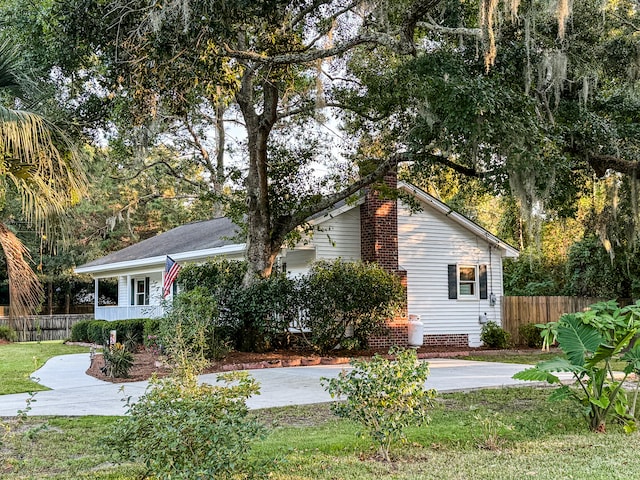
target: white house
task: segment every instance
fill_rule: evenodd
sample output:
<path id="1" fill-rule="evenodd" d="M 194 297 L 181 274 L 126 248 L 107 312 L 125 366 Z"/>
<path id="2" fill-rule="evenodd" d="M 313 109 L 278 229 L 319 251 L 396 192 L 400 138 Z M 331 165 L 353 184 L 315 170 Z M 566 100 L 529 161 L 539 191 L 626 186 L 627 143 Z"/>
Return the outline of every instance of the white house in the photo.
<path id="1" fill-rule="evenodd" d="M 502 260 L 506 257 L 518 257 L 518 251 L 467 218 L 418 188 L 403 182 L 396 182 L 392 175 L 385 179 L 413 199 L 421 208 L 410 208 L 404 201 L 380 199 L 375 192 L 370 192 L 355 203 L 343 203 L 310 219 L 315 233 L 293 249 L 283 249 L 277 261 L 290 275 L 305 273 L 314 260 L 341 258 L 345 260 L 375 261 L 385 268 L 400 275 L 407 287 L 407 314 L 419 316 L 423 323 L 425 345 L 478 346 L 481 326 L 484 321 L 491 320 L 501 323 L 501 298 L 503 293 Z M 201 262 L 216 255 L 238 260 L 244 257 L 245 244 L 238 241 L 239 228 L 224 217 L 179 227 L 76 268 L 76 272 L 91 274 L 95 280 L 95 318 L 111 320 L 162 315 L 161 293 L 166 255 L 180 263 Z M 98 306 L 99 281 L 106 278 L 118 278 L 118 306 Z M 406 318 L 390 323 L 392 333 L 387 340 L 382 339 L 371 344 L 377 347 L 406 340 L 407 326 Z"/>

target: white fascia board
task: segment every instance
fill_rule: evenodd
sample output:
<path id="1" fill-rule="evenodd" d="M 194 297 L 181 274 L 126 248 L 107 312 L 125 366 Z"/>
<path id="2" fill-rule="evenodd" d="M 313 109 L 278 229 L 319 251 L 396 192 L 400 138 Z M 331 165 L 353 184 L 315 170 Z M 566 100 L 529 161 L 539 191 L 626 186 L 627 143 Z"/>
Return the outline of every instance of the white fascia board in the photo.
<path id="1" fill-rule="evenodd" d="M 191 251 L 152 257 L 102 265 L 75 268 L 75 273 L 83 273 L 90 274 L 96 277 L 105 276 L 110 276 L 105 274 L 116 272 L 125 272 L 134 270 L 141 271 L 144 269 L 151 271 L 163 270 L 167 255 L 177 262 L 186 261 L 196 261 L 227 254 L 242 253 L 246 250 L 246 244 L 242 243 L 209 249 Z"/>
<path id="2" fill-rule="evenodd" d="M 342 214 L 347 212 L 352 209 L 364 203 L 364 198 L 359 198 L 359 199 L 352 203 L 345 204 L 337 208 L 332 209 L 322 216 L 314 218 L 307 222 L 312 226 L 316 226 Z"/>
<path id="3" fill-rule="evenodd" d="M 415 186 L 399 181 L 398 187 L 417 198 L 422 202 L 440 212 L 484 240 L 490 244 L 503 250 L 504 252 L 504 257 L 515 258 L 519 257 L 519 251 L 474 222 L 463 215 L 450 208 L 449 206 L 433 197 Z"/>

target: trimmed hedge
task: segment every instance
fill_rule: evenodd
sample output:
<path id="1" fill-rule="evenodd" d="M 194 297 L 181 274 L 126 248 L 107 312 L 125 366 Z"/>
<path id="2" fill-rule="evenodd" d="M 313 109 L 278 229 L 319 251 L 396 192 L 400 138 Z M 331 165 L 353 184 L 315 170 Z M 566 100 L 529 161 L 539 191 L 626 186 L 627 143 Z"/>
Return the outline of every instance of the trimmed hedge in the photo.
<path id="1" fill-rule="evenodd" d="M 118 342 L 123 343 L 127 343 L 131 346 L 143 345 L 145 336 L 145 326 L 151 319 L 140 318 L 138 319 L 133 319 L 113 321 L 99 320 L 88 320 L 79 322 L 73 325 L 71 332 L 71 340 L 75 342 L 83 342 L 94 343 L 104 345 L 108 344 L 110 331 L 116 329 Z"/>

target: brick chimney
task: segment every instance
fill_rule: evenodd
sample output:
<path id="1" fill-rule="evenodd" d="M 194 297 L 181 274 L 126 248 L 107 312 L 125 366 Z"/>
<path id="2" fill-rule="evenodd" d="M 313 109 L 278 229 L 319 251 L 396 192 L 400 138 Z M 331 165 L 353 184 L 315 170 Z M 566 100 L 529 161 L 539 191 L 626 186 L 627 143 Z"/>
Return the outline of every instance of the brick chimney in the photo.
<path id="1" fill-rule="evenodd" d="M 360 207 L 361 237 L 361 258 L 363 262 L 375 262 L 386 270 L 397 275 L 400 279 L 405 291 L 405 306 L 406 304 L 407 272 L 399 269 L 398 258 L 398 208 L 396 199 L 381 198 L 380 193 L 370 188 L 366 193 L 364 202 Z M 386 323 L 387 333 L 383 335 L 374 335 L 369 338 L 369 345 L 373 348 L 388 348 L 393 345 L 406 346 L 408 339 L 408 315 L 406 308 L 399 312 L 397 317 L 388 319 Z M 384 184 L 391 189 L 397 189 L 397 173 L 394 169 L 384 177 Z"/>

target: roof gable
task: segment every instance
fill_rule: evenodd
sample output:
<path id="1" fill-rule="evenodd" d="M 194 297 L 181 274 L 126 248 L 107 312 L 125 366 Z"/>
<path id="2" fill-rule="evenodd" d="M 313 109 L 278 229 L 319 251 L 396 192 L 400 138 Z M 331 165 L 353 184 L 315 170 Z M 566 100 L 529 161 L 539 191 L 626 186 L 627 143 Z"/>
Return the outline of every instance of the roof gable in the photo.
<path id="1" fill-rule="evenodd" d="M 422 204 L 435 210 L 446 216 L 450 220 L 458 224 L 475 235 L 483 239 L 489 243 L 503 250 L 506 257 L 510 257 L 514 258 L 519 256 L 519 251 L 503 240 L 493 234 L 462 214 L 454 210 L 446 204 L 413 185 L 399 180 L 398 185 L 399 189 L 419 200 Z"/>

